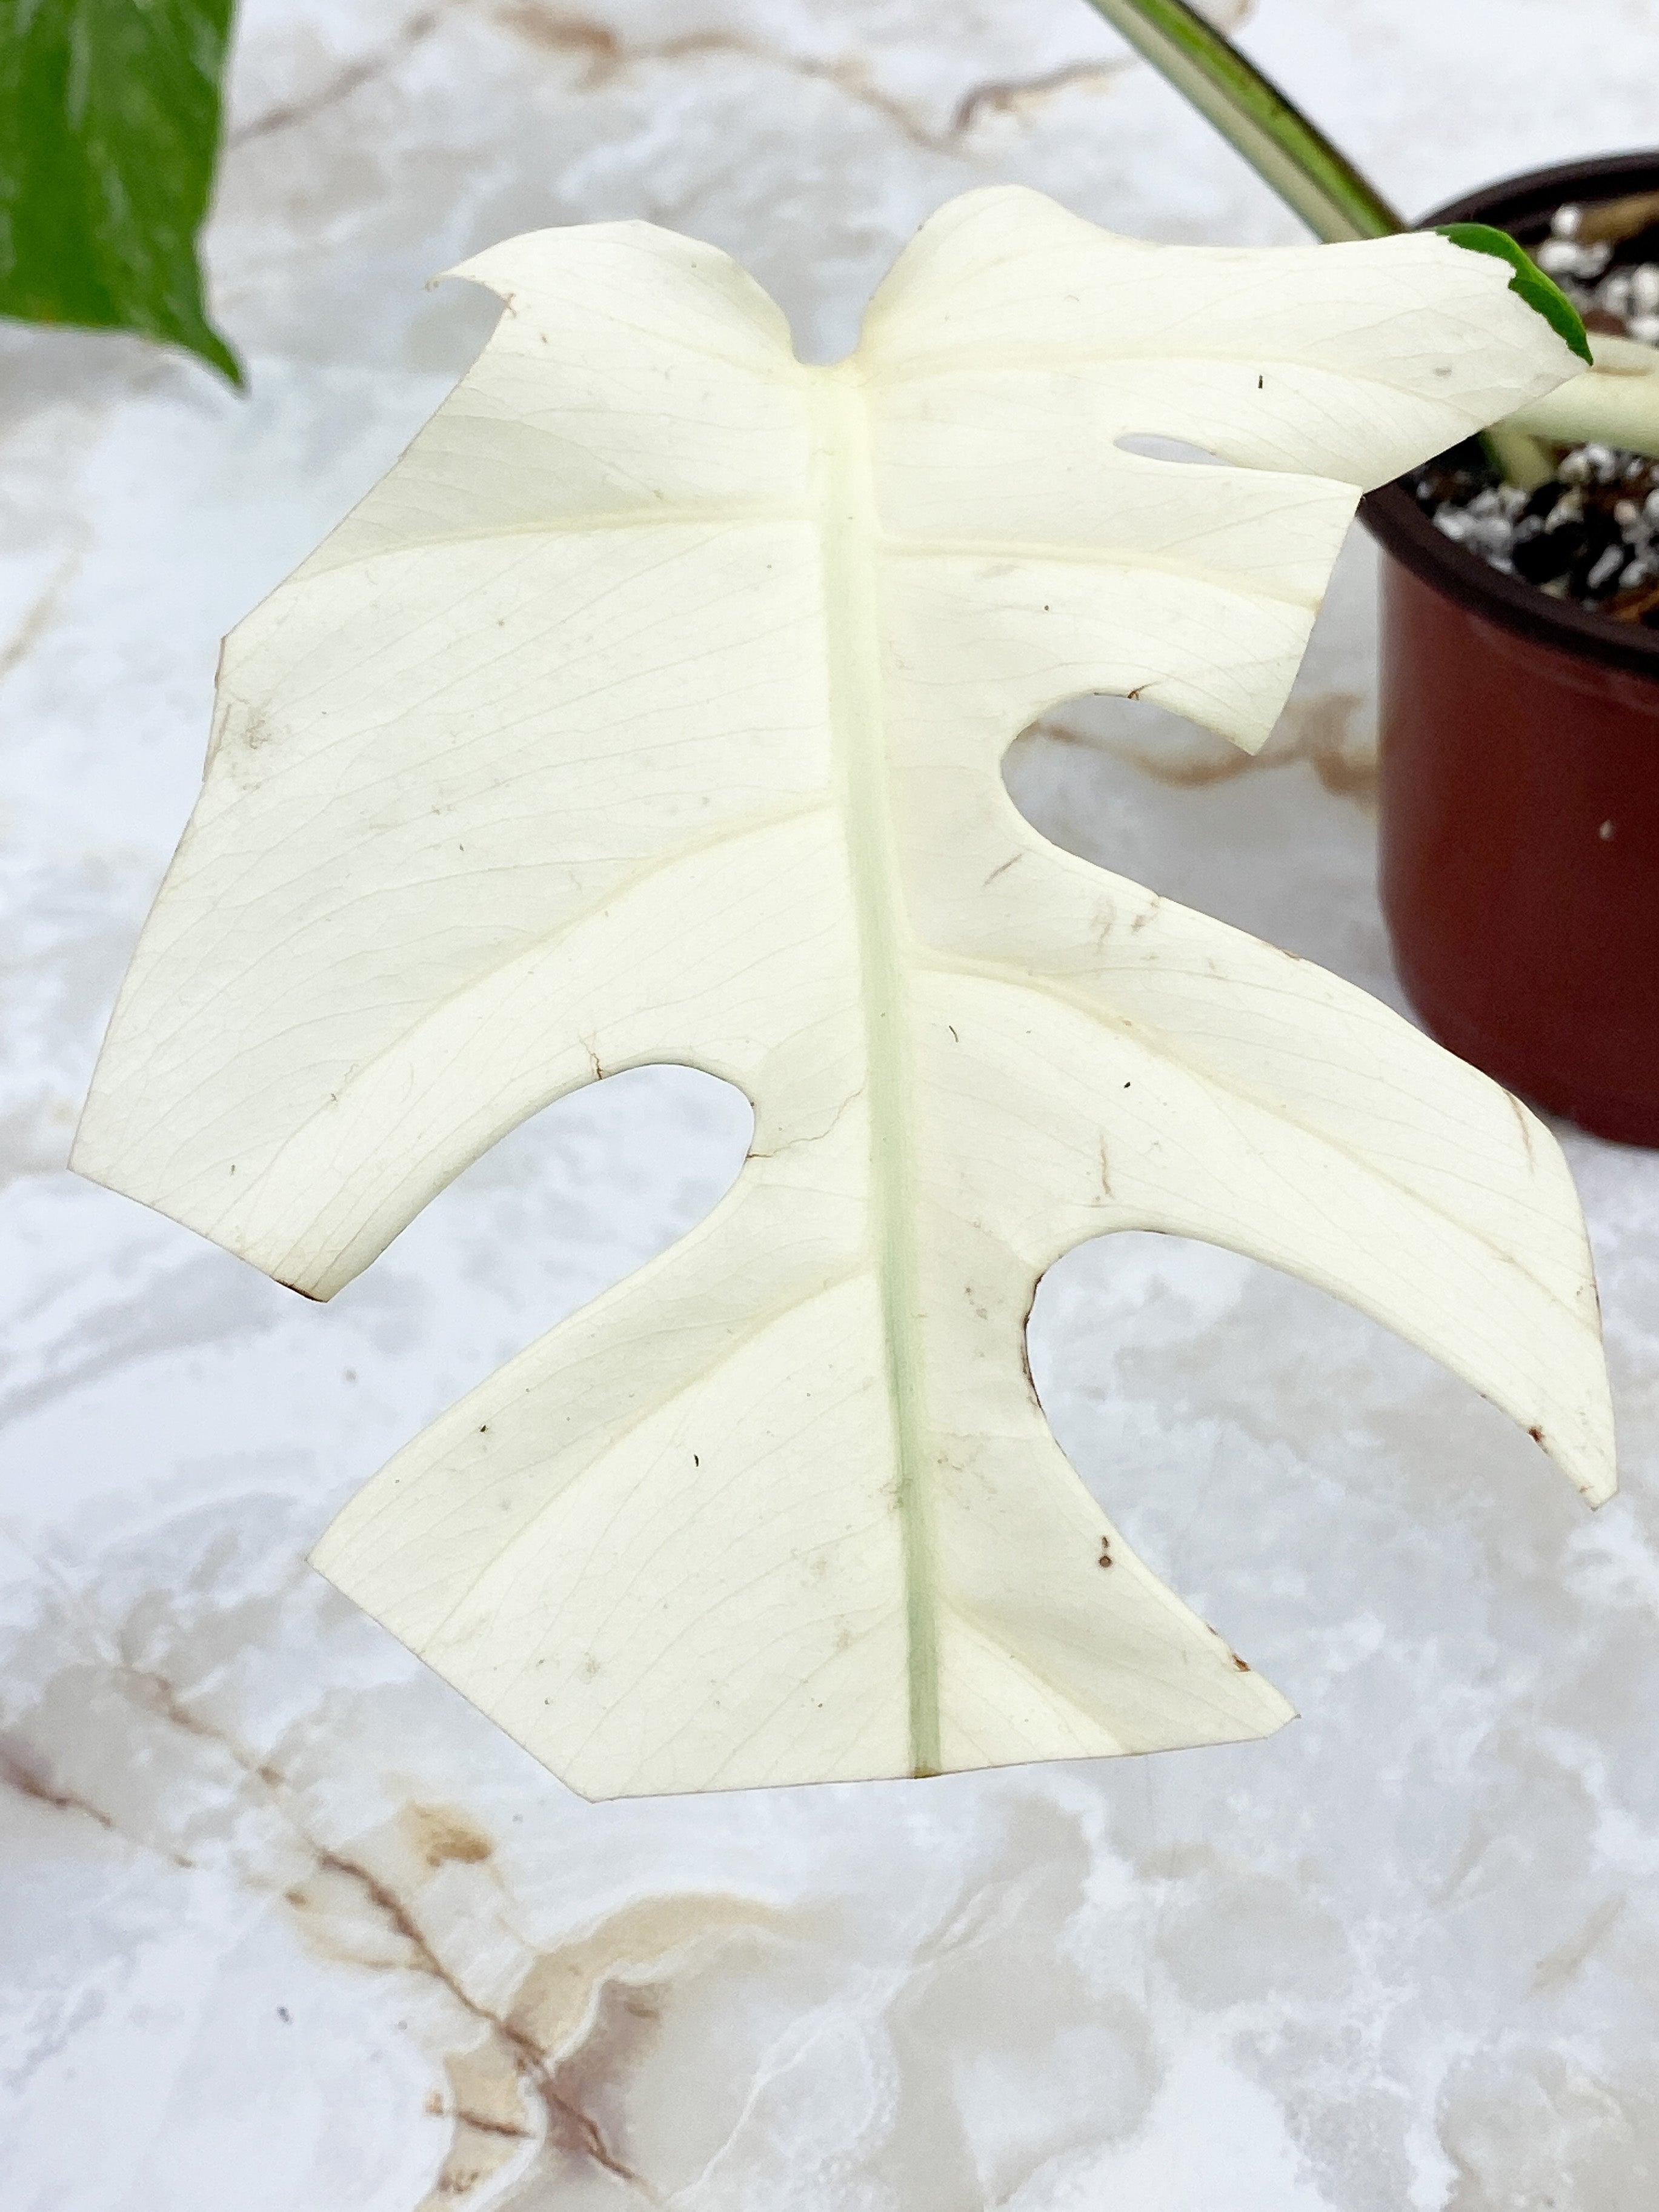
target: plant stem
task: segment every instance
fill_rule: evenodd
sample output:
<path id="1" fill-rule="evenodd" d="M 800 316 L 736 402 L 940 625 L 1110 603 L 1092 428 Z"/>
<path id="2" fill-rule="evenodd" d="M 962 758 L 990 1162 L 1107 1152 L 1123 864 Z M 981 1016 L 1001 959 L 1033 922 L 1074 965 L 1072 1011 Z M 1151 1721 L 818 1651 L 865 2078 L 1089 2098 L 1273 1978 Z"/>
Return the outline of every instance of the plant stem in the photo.
<path id="1" fill-rule="evenodd" d="M 1333 242 L 1389 235 L 1409 228 L 1399 213 L 1279 88 L 1185 0 L 1088 0 L 1090 4 L 1208 119 L 1322 240 Z"/>

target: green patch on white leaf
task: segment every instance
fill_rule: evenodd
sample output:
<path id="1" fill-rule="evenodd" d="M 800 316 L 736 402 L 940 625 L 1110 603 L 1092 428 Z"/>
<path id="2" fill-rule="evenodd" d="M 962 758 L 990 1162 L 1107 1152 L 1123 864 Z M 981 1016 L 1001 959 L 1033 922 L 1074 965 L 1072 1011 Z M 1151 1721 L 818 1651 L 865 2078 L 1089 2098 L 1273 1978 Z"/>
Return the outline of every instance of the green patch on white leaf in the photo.
<path id="1" fill-rule="evenodd" d="M 1534 308 L 1587 365 L 1592 361 L 1591 350 L 1582 318 L 1566 295 L 1512 237 L 1499 229 L 1478 222 L 1462 222 L 1437 227 L 1439 234 L 1466 250 L 1488 254 L 1504 261 L 1513 269 L 1509 288 Z"/>

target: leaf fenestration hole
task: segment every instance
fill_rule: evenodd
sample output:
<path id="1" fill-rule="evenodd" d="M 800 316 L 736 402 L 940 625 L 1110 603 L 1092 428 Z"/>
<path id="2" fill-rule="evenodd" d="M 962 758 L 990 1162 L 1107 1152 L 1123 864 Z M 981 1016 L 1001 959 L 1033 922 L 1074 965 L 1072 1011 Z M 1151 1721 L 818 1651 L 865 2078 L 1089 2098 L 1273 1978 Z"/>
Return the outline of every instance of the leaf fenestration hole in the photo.
<path id="1" fill-rule="evenodd" d="M 1061 1449 L 1127 1544 L 1227 1639 L 1295 1693 L 1284 1656 L 1288 1642 L 1312 1674 L 1333 1630 L 1361 1619 L 1375 1624 L 1376 1635 L 1426 1636 L 1467 1614 L 1469 1589 L 1512 1573 L 1516 1541 L 1560 1548 L 1571 1538 L 1574 1509 L 1550 1465 L 1505 1414 L 1377 1321 L 1283 1270 L 1195 1238 L 1129 1230 L 1085 1241 L 1054 1262 L 1039 1282 L 1026 1331 L 1028 1364 L 1041 1407 Z"/>
<path id="2" fill-rule="evenodd" d="M 755 1116 L 748 1098 L 735 1086 L 690 1066 L 659 1065 L 624 1070 L 574 1091 L 529 1116 L 460 1173 L 415 1218 L 359 1284 L 349 1285 L 336 1304 L 383 1297 L 386 1275 L 394 1267 L 426 1281 L 472 1276 L 483 1297 L 504 1301 L 501 1340 L 480 1342 L 477 1377 L 683 1238 L 711 1212 L 737 1182 L 752 1139 Z"/>
<path id="3" fill-rule="evenodd" d="M 1115 444 L 1120 451 L 1147 459 L 1184 465 L 1227 466 L 1231 465 L 1213 451 L 1185 441 L 1152 432 L 1127 432 L 1115 438 Z"/>
<path id="4" fill-rule="evenodd" d="M 1255 757 L 1151 699 L 1089 695 L 1060 702 L 1017 737 L 1002 760 L 1003 785 L 1028 824 L 1058 848 L 1340 972 L 1389 1003 L 1399 1003 L 1374 891 L 1376 736 L 1371 711 L 1355 691 L 1312 684 L 1293 694 L 1268 744 Z"/>

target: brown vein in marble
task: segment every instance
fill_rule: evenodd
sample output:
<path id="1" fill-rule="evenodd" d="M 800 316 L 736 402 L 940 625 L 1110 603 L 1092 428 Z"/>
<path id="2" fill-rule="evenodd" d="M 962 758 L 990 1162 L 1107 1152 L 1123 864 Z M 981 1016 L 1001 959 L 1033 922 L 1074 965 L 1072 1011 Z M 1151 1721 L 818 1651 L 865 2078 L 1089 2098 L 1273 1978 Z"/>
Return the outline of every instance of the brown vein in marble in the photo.
<path id="1" fill-rule="evenodd" d="M 986 82 L 968 90 L 957 103 L 947 137 L 953 141 L 968 134 L 984 115 L 1007 112 L 1020 114 L 1047 105 L 1053 97 L 1070 89 L 1100 89 L 1139 64 L 1133 53 L 1102 61 L 1074 62 L 1031 76 Z M 1255 0 L 1222 0 L 1204 10 L 1216 27 L 1230 34 L 1247 21 L 1254 10 Z"/>
<path id="2" fill-rule="evenodd" d="M 611 30 L 586 19 L 567 17 L 535 4 L 535 0 L 513 0 L 495 9 L 496 17 L 532 44 L 585 56 L 589 63 L 582 88 L 595 88 L 642 62 L 672 62 L 709 55 L 727 55 L 749 59 L 804 80 L 828 84 L 892 124 L 908 142 L 927 152 L 953 154 L 986 113 L 1023 111 L 1074 87 L 1100 88 L 1134 64 L 1133 58 L 1074 64 L 1023 79 L 988 82 L 964 93 L 943 130 L 933 127 L 918 110 L 881 88 L 866 60 L 854 54 L 824 58 L 802 56 L 728 32 L 690 32 L 661 40 L 626 44 Z"/>
<path id="3" fill-rule="evenodd" d="M 445 11 L 434 8 L 412 17 L 398 35 L 378 51 L 343 68 L 315 92 L 297 101 L 278 104 L 256 118 L 226 132 L 225 147 L 235 149 L 305 123 L 383 78 L 439 28 Z"/>
<path id="4" fill-rule="evenodd" d="M 264 1790 L 323 1875 L 333 1875 L 356 1887 L 390 1931 L 408 1947 L 408 1969 L 434 1981 L 501 2048 L 516 2077 L 526 2080 L 544 2106 L 547 2143 L 590 2160 L 654 2202 L 654 2195 L 607 2142 L 597 2122 L 562 2094 L 548 2056 L 515 2022 L 475 1999 L 428 1940 L 410 1905 L 385 1879 L 346 1851 L 328 1845 L 313 1834 L 289 1801 L 295 1794 L 288 1778 L 274 1762 L 256 1762 L 230 1735 L 193 1715 L 167 1677 L 154 1669 L 128 1669 L 172 1725 L 225 1749 L 245 1775 Z M 422 1858 L 433 1869 L 452 1860 L 477 1864 L 493 1855 L 489 1839 L 459 1815 L 415 1805 L 404 1815 L 416 1831 Z M 465 2108 L 456 2100 L 457 2140 L 439 2178 L 434 2202 L 459 2196 L 453 2167 L 463 2127 L 519 2140 L 532 2138 L 534 2130 Z M 284 1901 L 301 1916 L 314 1910 L 303 1881 L 284 1890 Z"/>
<path id="5" fill-rule="evenodd" d="M 596 18 L 571 15 L 526 0 L 487 0 L 481 12 L 526 44 L 582 63 L 579 90 L 598 90 L 639 66 L 723 56 L 750 60 L 806 82 L 826 83 L 894 125 L 908 142 L 929 153 L 954 155 L 988 115 L 1031 112 L 1068 90 L 1103 88 L 1140 64 L 1134 55 L 1076 62 L 1020 77 L 988 80 L 963 92 L 943 129 L 933 126 L 920 110 L 883 88 L 863 56 L 806 57 L 730 30 L 693 30 L 656 40 L 629 40 Z M 434 8 L 412 18 L 398 36 L 378 52 L 349 64 L 304 99 L 278 105 L 227 133 L 226 146 L 236 149 L 307 123 L 382 79 L 444 26 L 447 10 Z M 1255 0 L 1237 0 L 1227 26 L 1243 20 Z"/>
<path id="6" fill-rule="evenodd" d="M 67 552 L 40 594 L 23 614 L 11 636 L 0 649 L 0 683 L 3 681 L 29 656 L 56 621 L 65 593 L 80 571 L 87 555 L 88 536 L 83 527 L 79 543 Z"/>
<path id="7" fill-rule="evenodd" d="M 74 1793 L 52 1787 L 33 1763 L 17 1746 L 0 1741 L 0 1786 L 50 1809 L 83 1815 L 109 1832 L 117 1830 L 112 1817 L 87 1799 Z"/>
<path id="8" fill-rule="evenodd" d="M 186 1853 L 161 1848 L 123 1830 L 113 1816 L 83 1793 L 56 1786 L 50 1781 L 33 1753 L 14 1736 L 0 1740 L 0 1788 L 48 1810 L 79 1816 L 138 1849 L 152 1850 L 180 1870 L 191 1870 L 195 1863 Z"/>
<path id="9" fill-rule="evenodd" d="M 1032 112 L 1070 89 L 1101 89 L 1141 64 L 1134 52 L 1098 60 L 1073 62 L 1025 76 L 989 80 L 971 87 L 958 98 L 947 125 L 936 130 L 914 107 L 883 89 L 865 58 L 853 54 L 827 58 L 803 56 L 727 31 L 688 32 L 661 40 L 630 42 L 594 19 L 569 15 L 532 0 L 496 0 L 492 14 L 528 41 L 557 52 L 579 53 L 588 61 L 582 88 L 598 88 L 639 63 L 678 61 L 715 53 L 748 58 L 803 79 L 828 83 L 891 122 L 909 142 L 931 153 L 954 154 L 986 115 Z M 1249 19 L 1255 0 L 1218 0 L 1206 11 L 1219 28 L 1231 33 Z"/>
<path id="10" fill-rule="evenodd" d="M 1133 58 L 1069 64 L 1027 78 L 990 81 L 972 88 L 960 97 L 953 112 L 947 136 L 952 142 L 968 135 L 985 115 L 1000 114 L 1022 115 L 1043 106 L 1058 94 L 1071 89 L 1101 90 L 1136 64 Z"/>
<path id="11" fill-rule="evenodd" d="M 654 2194 L 610 2147 L 597 2123 L 561 2093 L 544 2052 L 508 2016 L 503 2017 L 473 1998 L 436 1953 L 408 1907 L 386 1882 L 346 1854 L 313 1843 L 319 1870 L 334 1873 L 360 1886 L 364 1896 L 382 1916 L 389 1928 L 409 1944 L 414 1970 L 437 1981 L 470 2015 L 500 2041 L 545 2106 L 549 2142 L 586 2158 L 654 2200 Z M 458 2100 L 455 2119 L 471 2128 L 517 2139 L 529 2139 L 532 2131 L 520 2125 L 462 2108 Z M 302 1885 L 285 1892 L 287 1901 L 299 1911 L 307 1909 Z M 456 2195 L 440 2174 L 438 2194 Z"/>
<path id="12" fill-rule="evenodd" d="M 185 1735 L 215 1747 L 265 1797 L 312 1863 L 310 1873 L 283 1891 L 284 1901 L 303 1921 L 325 1912 L 327 1905 L 308 1893 L 319 1877 L 332 1876 L 352 1887 L 405 1954 L 396 1964 L 440 1986 L 495 2047 L 497 2074 L 508 2085 L 528 2084 L 543 2107 L 545 2124 L 540 2131 L 465 2093 L 451 2100 L 457 2133 L 428 2205 L 453 2204 L 503 2161 L 470 2155 L 469 2132 L 501 2138 L 502 2156 L 540 2135 L 545 2147 L 586 2159 L 654 2203 L 654 2193 L 609 2144 L 600 2126 L 560 2084 L 558 2059 L 543 2048 L 512 2012 L 500 2014 L 474 1997 L 426 1936 L 410 1904 L 387 1880 L 347 1850 L 330 1845 L 313 1833 L 292 1802 L 296 1792 L 279 1765 L 255 1759 L 231 1734 L 195 1712 L 165 1672 L 122 1657 L 104 1660 L 108 1674 L 137 1705 Z M 0 1786 L 48 1809 L 82 1817 L 138 1848 L 152 1848 L 84 1791 L 58 1786 L 15 1731 L 0 1747 Z M 416 1849 L 430 1869 L 453 1860 L 476 1864 L 492 1855 L 489 1839 L 453 1808 L 411 1806 L 404 1817 Z M 453 2087 L 469 2058 L 477 2075 L 477 2053 L 452 2055 L 446 2063 Z M 336 1943 L 331 1955 L 356 1965 L 395 1963 L 363 1959 Z M 331 1948 L 314 1925 L 307 1930 L 326 1954 Z M 164 1853 L 185 1869 L 194 1863 L 180 1852 Z"/>
<path id="13" fill-rule="evenodd" d="M 1048 715 L 1034 725 L 1032 732 L 1087 750 L 1106 753 L 1172 788 L 1199 788 L 1301 762 L 1311 767 L 1325 791 L 1369 810 L 1376 805 L 1379 773 L 1374 748 L 1355 740 L 1351 725 L 1364 701 L 1357 692 L 1335 690 L 1297 696 L 1288 702 L 1274 734 L 1259 753 L 1249 755 L 1218 738 L 1214 754 L 1170 757 L 1119 733 L 1103 736 L 1073 725 L 1059 715 Z"/>
<path id="14" fill-rule="evenodd" d="M 134 1619 L 112 1635 L 72 1590 L 62 1594 L 88 1657 L 66 1671 L 82 1680 L 85 1711 L 95 1713 L 111 1687 L 132 1715 L 142 1712 L 229 1765 L 235 1799 L 252 1790 L 301 1855 L 297 1872 L 274 1876 L 242 1863 L 244 1884 L 282 1897 L 311 1949 L 336 1965 L 411 1974 L 453 2003 L 477 2039 L 441 2053 L 448 2096 L 434 2093 L 428 2112 L 450 2116 L 453 2135 L 436 2179 L 417 2212 L 446 2212 L 531 2150 L 532 2158 L 500 2205 L 540 2205 L 550 2179 L 550 2160 L 573 2158 L 600 2169 L 646 2204 L 660 2199 L 613 2142 L 591 2106 L 627 2069 L 659 2019 L 657 1990 L 672 1957 L 712 1937 L 770 1932 L 781 1916 L 756 1900 L 713 1893 L 644 1899 L 612 1912 L 591 1930 L 529 1954 L 504 2003 L 491 2005 L 472 1992 L 422 1921 L 418 1898 L 425 1885 L 450 1867 L 494 1887 L 485 1893 L 492 1915 L 504 1899 L 489 1836 L 462 1807 L 409 1802 L 386 1823 L 344 1845 L 325 1839 L 306 1818 L 299 1787 L 277 1757 L 257 1758 L 231 1730 L 206 1716 L 164 1667 L 143 1662 Z M 46 1809 L 85 1819 L 137 1849 L 159 1850 L 183 1869 L 203 1863 L 158 1845 L 121 1816 L 118 1780 L 113 1808 L 86 1788 L 61 1782 L 23 1724 L 0 1744 L 0 1786 Z M 154 1747 L 144 1747 L 142 1765 L 158 1774 Z M 283 1592 L 252 1607 L 282 1606 Z"/>

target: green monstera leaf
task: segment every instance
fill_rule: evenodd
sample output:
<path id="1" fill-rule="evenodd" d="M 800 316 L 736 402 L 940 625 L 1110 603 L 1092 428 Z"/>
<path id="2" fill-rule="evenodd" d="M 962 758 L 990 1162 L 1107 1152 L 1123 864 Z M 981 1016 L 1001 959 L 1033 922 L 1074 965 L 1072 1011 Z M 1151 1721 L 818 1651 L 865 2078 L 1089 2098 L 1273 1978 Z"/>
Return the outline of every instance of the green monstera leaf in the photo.
<path id="1" fill-rule="evenodd" d="M 802 366 L 776 307 L 720 252 L 634 222 L 520 238 L 467 264 L 505 303 L 489 349 L 384 483 L 228 641 L 206 787 L 132 963 L 81 1131 L 75 1162 L 318 1298 L 350 1280 L 465 1164 L 549 1101 L 617 1068 L 684 1061 L 739 1085 L 755 1105 L 753 1150 L 728 1197 L 678 1246 L 550 1332 L 400 1453 L 323 1536 L 316 1565 L 554 1770 L 591 1796 L 911 1773 L 1262 1736 L 1291 1709 L 1137 1560 L 1057 1449 L 1026 1374 L 1022 1334 L 1036 1281 L 1060 1253 L 1106 1231 L 1152 1228 L 1214 1241 L 1307 1277 L 1424 1345 L 1527 1425 L 1592 1499 L 1612 1486 L 1609 1411 L 1584 1229 L 1559 1148 L 1522 1106 L 1347 984 L 1054 848 L 1015 812 L 998 773 L 1012 737 L 1063 697 L 1137 692 L 1254 747 L 1282 704 L 1358 493 L 1552 386 L 1578 364 L 1495 260 L 1432 236 L 1274 252 L 1158 248 L 1105 234 L 1029 191 L 995 189 L 957 200 L 929 222 L 879 290 L 851 359 Z M 1148 434 L 1197 444 L 1227 465 L 1191 467 L 1125 447 Z"/>
<path id="2" fill-rule="evenodd" d="M 220 135 L 222 73 L 231 31 L 232 0 L 0 0 L 0 314 L 40 322 L 128 330 L 191 349 L 235 384 L 243 381 L 240 365 L 206 315 L 197 241 L 209 204 Z"/>

